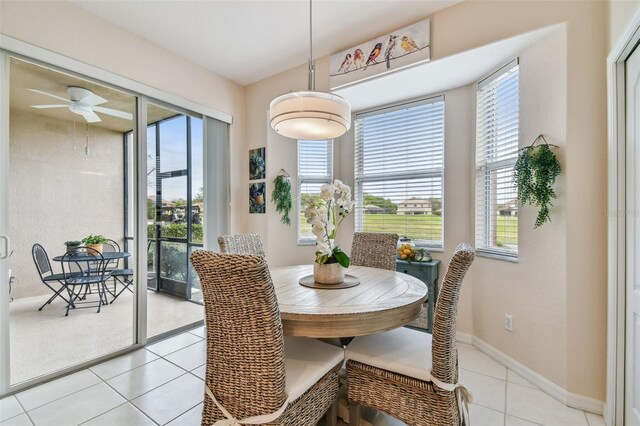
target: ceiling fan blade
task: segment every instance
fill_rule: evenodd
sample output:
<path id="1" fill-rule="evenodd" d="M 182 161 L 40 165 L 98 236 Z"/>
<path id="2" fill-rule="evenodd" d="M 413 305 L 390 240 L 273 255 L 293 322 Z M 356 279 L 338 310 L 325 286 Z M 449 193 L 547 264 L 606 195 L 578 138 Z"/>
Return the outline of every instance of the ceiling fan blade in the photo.
<path id="1" fill-rule="evenodd" d="M 29 89 L 29 88 L 25 90 L 28 90 L 37 93 L 47 96 L 69 103 L 71 103 L 72 102 L 68 99 L 52 94 L 42 91 L 35 89 Z"/>
<path id="2" fill-rule="evenodd" d="M 68 105 L 33 105 L 31 106 L 32 108 L 43 109 L 56 108 L 60 108 L 65 107 L 63 108 L 68 108 Z"/>
<path id="3" fill-rule="evenodd" d="M 107 102 L 107 100 L 99 96 L 92 93 L 92 94 L 81 99 L 79 102 L 82 103 L 92 106 L 94 106 L 102 104 Z"/>
<path id="4" fill-rule="evenodd" d="M 133 114 L 108 108 L 98 106 L 94 106 L 92 110 L 99 112 L 109 115 L 119 117 L 124 119 L 131 120 L 133 119 Z"/>
<path id="5" fill-rule="evenodd" d="M 99 116 L 94 113 L 95 112 L 88 111 L 84 111 L 81 113 L 85 119 L 88 123 L 93 123 L 100 122 L 102 121 Z"/>

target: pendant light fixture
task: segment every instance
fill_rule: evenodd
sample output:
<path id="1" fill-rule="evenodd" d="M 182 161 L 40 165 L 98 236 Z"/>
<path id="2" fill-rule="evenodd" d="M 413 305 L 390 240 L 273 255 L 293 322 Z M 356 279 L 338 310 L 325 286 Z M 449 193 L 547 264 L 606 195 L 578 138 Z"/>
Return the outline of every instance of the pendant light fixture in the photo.
<path id="1" fill-rule="evenodd" d="M 315 91 L 315 64 L 313 59 L 312 24 L 312 0 L 309 0 L 310 22 L 310 54 L 308 72 L 308 90 L 288 93 L 274 99 L 270 105 L 270 125 L 278 133 L 289 138 L 307 140 L 319 140 L 332 139 L 343 135 L 351 127 L 351 107 L 348 101 L 339 96 L 330 93 Z"/>

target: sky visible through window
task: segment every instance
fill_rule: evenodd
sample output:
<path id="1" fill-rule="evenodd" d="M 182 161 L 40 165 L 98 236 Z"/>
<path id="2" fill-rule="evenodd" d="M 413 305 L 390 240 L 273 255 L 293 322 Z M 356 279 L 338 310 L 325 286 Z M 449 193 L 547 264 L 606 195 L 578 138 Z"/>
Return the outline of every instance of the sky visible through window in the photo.
<path id="1" fill-rule="evenodd" d="M 181 115 L 161 122 L 157 125 L 149 125 L 147 132 L 147 165 L 149 173 L 148 178 L 148 196 L 156 195 L 156 131 L 160 136 L 160 172 L 166 172 L 187 169 L 187 123 L 186 116 Z M 200 192 L 203 185 L 203 124 L 200 118 L 191 117 L 191 133 L 192 153 L 191 170 L 193 186 L 192 194 L 193 198 Z M 185 178 L 171 178 L 162 180 L 162 196 L 164 200 L 174 201 L 180 199 L 186 199 L 187 191 Z"/>

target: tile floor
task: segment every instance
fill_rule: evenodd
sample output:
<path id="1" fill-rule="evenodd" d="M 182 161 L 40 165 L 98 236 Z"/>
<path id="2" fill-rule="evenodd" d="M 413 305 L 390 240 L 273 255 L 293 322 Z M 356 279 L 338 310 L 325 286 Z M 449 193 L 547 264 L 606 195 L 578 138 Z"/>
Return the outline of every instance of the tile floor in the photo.
<path id="1" fill-rule="evenodd" d="M 199 426 L 202 405 L 205 355 L 204 329 L 200 327 L 104 363 L 0 400 L 0 426 L 39 425 L 68 426 L 81 424 L 97 426 L 142 425 Z M 459 344 L 462 381 L 474 395 L 474 403 L 470 408 L 473 426 L 524 425 L 575 426 L 604 426 L 603 417 L 566 407 L 519 376 L 472 347 Z M 371 422 L 377 426 L 395 426 L 403 424 L 385 415 L 376 415 Z"/>

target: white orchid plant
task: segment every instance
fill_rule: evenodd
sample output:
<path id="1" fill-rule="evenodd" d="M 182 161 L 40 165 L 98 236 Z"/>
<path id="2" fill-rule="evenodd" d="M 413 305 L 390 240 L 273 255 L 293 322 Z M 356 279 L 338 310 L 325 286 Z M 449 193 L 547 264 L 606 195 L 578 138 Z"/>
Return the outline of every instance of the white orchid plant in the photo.
<path id="1" fill-rule="evenodd" d="M 312 225 L 312 231 L 317 238 L 316 262 L 319 264 L 334 263 L 338 263 L 345 268 L 349 266 L 350 260 L 348 255 L 335 245 L 335 239 L 340 226 L 344 220 L 352 212 L 353 204 L 350 187 L 339 180 L 336 179 L 333 184 L 322 184 L 320 198 L 312 201 L 308 202 L 308 206 L 305 210 L 305 217 L 308 223 Z"/>

